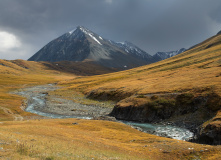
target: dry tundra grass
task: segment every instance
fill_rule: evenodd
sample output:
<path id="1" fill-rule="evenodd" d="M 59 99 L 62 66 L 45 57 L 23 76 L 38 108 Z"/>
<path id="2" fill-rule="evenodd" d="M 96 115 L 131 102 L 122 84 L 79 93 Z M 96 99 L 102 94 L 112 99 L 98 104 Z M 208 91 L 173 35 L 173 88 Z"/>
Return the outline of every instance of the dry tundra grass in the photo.
<path id="1" fill-rule="evenodd" d="M 198 94 L 210 92 L 214 92 L 221 95 L 221 46 L 219 42 L 221 41 L 221 35 L 218 35 L 200 44 L 194 48 L 170 59 L 153 64 L 125 71 L 97 76 L 85 77 L 77 77 L 73 75 L 61 73 L 57 71 L 49 69 L 40 63 L 24 61 L 20 60 L 12 62 L 10 61 L 0 60 L 0 126 L 0 159 L 43 159 L 47 160 L 54 159 L 157 159 L 221 159 L 221 150 L 220 146 L 213 146 L 203 145 L 159 137 L 140 132 L 130 127 L 120 123 L 103 121 L 71 119 L 64 119 L 12 121 L 15 116 L 20 115 L 24 117 L 34 115 L 22 111 L 20 107 L 23 98 L 7 93 L 13 90 L 30 85 L 35 85 L 58 82 L 66 88 L 56 92 L 63 96 L 78 92 L 85 94 L 95 95 L 99 98 L 106 94 L 109 99 L 117 98 L 122 99 L 134 94 L 141 95 L 151 93 L 186 92 L 186 91 Z M 217 116 L 220 116 L 219 111 Z"/>
<path id="2" fill-rule="evenodd" d="M 127 160 L 148 159 L 154 160 L 163 159 L 221 159 L 221 150 L 220 146 L 212 146 L 196 144 L 183 141 L 160 137 L 140 132 L 124 124 L 114 122 L 91 120 L 67 119 L 59 120 L 55 119 L 53 120 L 33 120 L 20 122 L 16 121 L 12 122 L 4 122 L 0 124 L 0 133 L 1 137 L 0 142 L 0 158 L 19 159 L 123 159 Z"/>
<path id="3" fill-rule="evenodd" d="M 69 87 L 68 89 L 72 89 L 80 91 L 85 94 L 89 94 L 93 92 L 98 95 L 99 99 L 99 94 L 103 94 L 105 93 L 115 98 L 121 95 L 121 99 L 133 94 L 163 93 L 168 92 L 180 92 L 191 91 L 197 93 L 202 92 L 206 90 L 215 92 L 221 96 L 221 35 L 217 35 L 212 38 L 181 54 L 166 60 L 162 61 L 152 64 L 129 70 L 125 71 L 102 75 L 89 77 L 80 77 L 73 80 L 60 83 Z"/>

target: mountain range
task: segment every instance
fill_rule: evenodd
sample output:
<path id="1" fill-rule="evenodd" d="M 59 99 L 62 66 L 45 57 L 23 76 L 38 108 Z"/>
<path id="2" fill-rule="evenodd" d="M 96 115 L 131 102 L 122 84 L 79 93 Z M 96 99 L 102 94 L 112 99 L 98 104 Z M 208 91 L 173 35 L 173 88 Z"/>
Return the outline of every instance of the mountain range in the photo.
<path id="1" fill-rule="evenodd" d="M 155 54 L 153 56 L 156 61 L 160 61 L 174 56 L 183 52 L 187 50 L 185 48 L 181 48 L 181 49 L 175 51 L 165 52 L 158 52 Z"/>
<path id="2" fill-rule="evenodd" d="M 68 61 L 73 61 L 77 62 L 88 61 L 108 68 L 120 70 L 130 69 L 136 67 L 156 62 L 164 59 L 169 58 L 186 50 L 182 48 L 182 49 L 176 51 L 166 52 L 159 52 L 152 56 L 141 49 L 135 45 L 127 41 L 123 42 L 117 42 L 110 40 L 104 38 L 97 34 L 82 26 L 78 26 L 76 29 L 66 33 L 59 37 L 53 40 L 46 45 L 30 58 L 27 60 L 32 61 L 47 61 L 51 62 Z"/>

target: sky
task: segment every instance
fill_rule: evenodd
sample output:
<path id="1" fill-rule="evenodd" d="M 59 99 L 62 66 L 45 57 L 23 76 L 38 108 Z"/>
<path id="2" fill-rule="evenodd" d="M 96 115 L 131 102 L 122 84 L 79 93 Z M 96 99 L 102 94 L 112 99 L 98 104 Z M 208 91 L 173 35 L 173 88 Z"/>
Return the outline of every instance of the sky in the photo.
<path id="1" fill-rule="evenodd" d="M 221 29 L 221 0 L 0 0 L 0 59 L 9 59 L 7 60 L 22 59 L 26 60 L 29 58 L 49 42 L 67 32 L 74 29 L 78 26 L 83 26 L 107 39 L 113 40 L 117 42 L 128 41 L 133 43 L 148 53 L 152 55 L 159 51 L 171 51 L 183 48 L 188 48 L 218 33 Z"/>

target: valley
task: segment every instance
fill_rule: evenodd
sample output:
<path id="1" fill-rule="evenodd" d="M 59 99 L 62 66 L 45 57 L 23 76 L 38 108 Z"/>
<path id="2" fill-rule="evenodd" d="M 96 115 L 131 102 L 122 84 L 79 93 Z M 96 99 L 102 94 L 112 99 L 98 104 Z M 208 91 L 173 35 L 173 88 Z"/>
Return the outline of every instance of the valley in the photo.
<path id="1" fill-rule="evenodd" d="M 92 158 L 99 159 L 148 159 L 188 159 L 192 158 L 209 159 L 214 159 L 219 158 L 221 149 L 220 146 L 212 146 L 193 143 L 167 138 L 160 137 L 153 135 L 141 132 L 122 123 L 100 120 L 96 120 L 82 119 L 82 117 L 75 118 L 65 117 L 53 117 L 54 119 L 44 117 L 33 114 L 25 115 L 23 121 L 0 121 L 0 133 L 1 137 L 0 144 L 0 153 L 1 158 L 22 159 L 94 159 Z M 43 85 L 19 89 L 15 92 L 25 95 L 25 92 L 30 94 L 39 94 L 56 95 L 61 98 L 58 93 L 63 93 L 67 92 L 67 99 L 78 97 L 75 101 L 83 101 L 84 97 L 71 95 L 60 86 L 58 91 L 53 90 L 58 88 L 50 84 L 48 85 Z M 85 104 L 94 104 L 98 105 L 99 102 L 92 100 L 85 100 Z M 58 100 L 55 104 L 61 104 L 61 99 Z M 105 107 L 109 107 L 112 103 L 107 103 Z M 100 105 L 104 105 L 102 101 Z M 26 106 L 23 102 L 23 107 Z M 35 97 L 37 95 L 29 97 Z M 50 97 L 44 98 L 49 99 Z M 38 105 L 37 107 L 42 107 Z"/>
<path id="2" fill-rule="evenodd" d="M 13 92 L 13 94 L 21 95 L 27 99 L 24 103 L 26 107 L 23 108 L 26 112 L 30 112 L 42 116 L 45 118 L 57 118 L 61 119 L 68 118 L 91 119 L 117 121 L 115 118 L 109 116 L 115 104 L 114 102 L 108 104 L 107 102 L 96 102 L 96 105 L 88 104 L 90 105 L 86 105 L 79 103 L 75 103 L 73 100 L 63 99 L 68 97 L 56 96 L 50 93 L 59 88 L 53 84 L 47 84 L 49 85 L 36 86 L 28 88 L 22 89 L 21 91 Z M 137 123 L 126 121 L 118 121 L 132 126 L 135 128 L 137 127 L 138 130 L 157 135 L 171 138 L 176 139 L 188 141 L 193 138 L 193 133 L 186 129 L 174 127 L 170 125 L 165 125 L 142 123 Z M 77 97 L 83 101 L 84 97 L 79 98 L 79 95 L 75 94 L 76 97 L 73 97 L 75 100 Z M 44 118 L 40 117 L 38 118 Z"/>
<path id="3" fill-rule="evenodd" d="M 221 75 L 220 69 L 221 65 L 221 35 L 218 34 L 186 51 L 168 59 L 128 70 L 120 71 L 110 69 L 88 61 L 78 62 L 37 62 L 21 60 L 8 61 L 0 59 L 0 114 L 0 159 L 7 159 L 157 159 L 220 159 L 221 151 L 220 143 Z M 144 129 L 148 126 L 154 128 L 160 132 L 154 134 L 167 136 L 161 137 L 139 131 L 139 127 Z M 182 133 L 184 137 L 189 136 L 186 140 L 191 137 L 192 131 L 195 135 L 191 143 L 184 140 L 178 136 Z M 171 136 L 178 139 L 165 138 L 169 136 L 162 132 L 175 133 L 179 129 L 179 134 Z M 167 127 L 166 124 L 171 124 L 174 128 Z M 135 126 L 134 128 L 123 123 Z M 115 120 L 126 121 L 122 123 Z"/>
<path id="4" fill-rule="evenodd" d="M 221 98 L 220 60 L 221 56 L 220 47 L 221 35 L 217 34 L 209 39 L 178 55 L 169 59 L 148 65 L 126 71 L 119 72 L 91 77 L 79 78 L 72 81 L 64 82 L 59 84 L 70 85 L 69 89 L 73 88 L 85 94 L 90 98 L 102 100 L 119 100 L 111 115 L 122 120 L 130 120 L 142 122 L 156 123 L 161 122 L 168 122 L 180 127 L 188 128 L 196 133 L 197 133 L 196 141 L 201 143 L 214 144 L 220 144 L 220 116 L 219 112 L 220 108 Z"/>

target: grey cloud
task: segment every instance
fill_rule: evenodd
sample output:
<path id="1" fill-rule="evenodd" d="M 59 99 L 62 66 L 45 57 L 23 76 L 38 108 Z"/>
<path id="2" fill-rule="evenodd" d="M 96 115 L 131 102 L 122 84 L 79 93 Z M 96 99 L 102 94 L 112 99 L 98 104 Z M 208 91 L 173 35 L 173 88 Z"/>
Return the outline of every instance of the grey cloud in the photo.
<path id="1" fill-rule="evenodd" d="M 158 51 L 168 51 L 185 47 L 189 47 L 215 34 L 221 29 L 221 4 L 220 0 L 135 0 L 112 0 L 112 4 L 104 0 L 21 0 L 9 0 L 5 1 L 0 1 L 0 31 L 6 31 L 15 34 L 23 44 L 23 50 L 25 59 L 29 58 L 33 54 L 51 40 L 72 29 L 79 25 L 82 25 L 103 36 L 103 37 L 118 41 L 130 41 L 146 51 L 153 54 Z"/>

